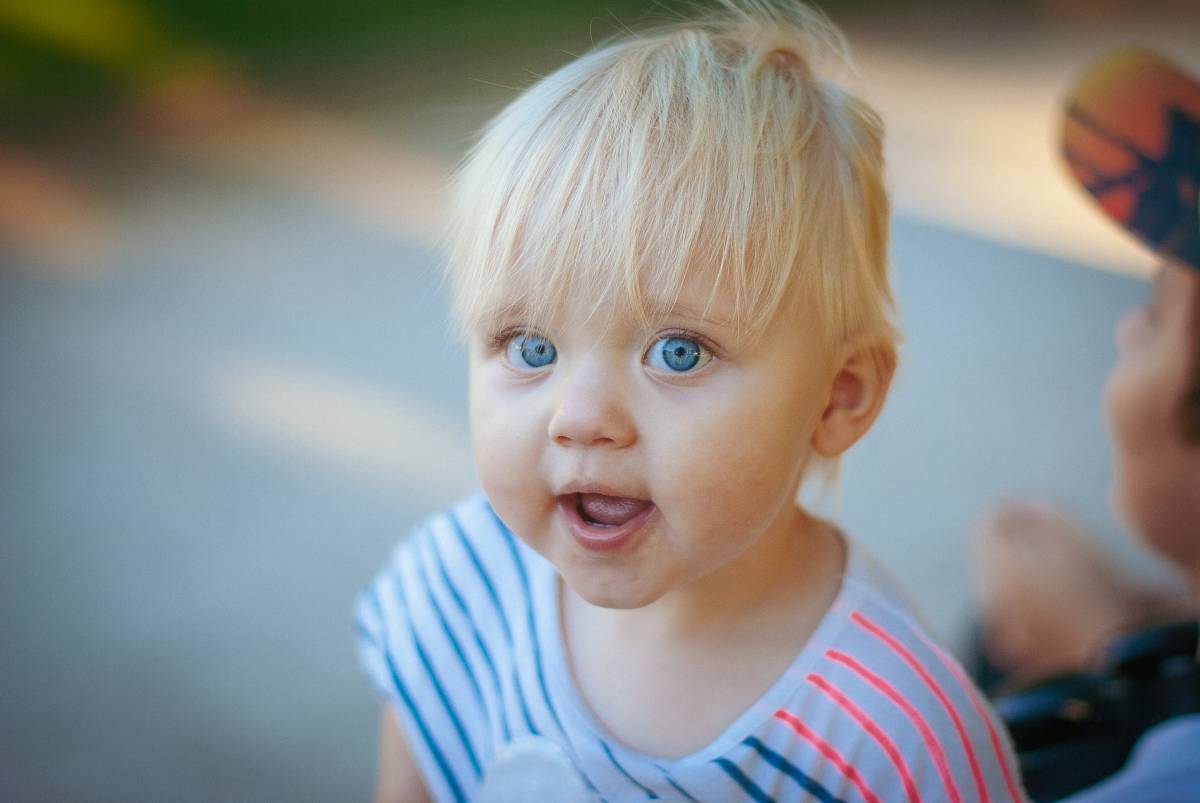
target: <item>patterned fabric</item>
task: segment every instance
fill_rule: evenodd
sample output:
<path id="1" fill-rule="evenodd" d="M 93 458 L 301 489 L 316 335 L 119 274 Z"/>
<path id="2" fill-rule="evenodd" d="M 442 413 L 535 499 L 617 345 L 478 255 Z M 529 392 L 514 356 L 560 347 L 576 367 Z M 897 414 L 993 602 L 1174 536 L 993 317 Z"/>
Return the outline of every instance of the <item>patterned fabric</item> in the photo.
<path id="1" fill-rule="evenodd" d="M 807 644 L 769 690 L 705 749 L 679 758 L 655 758 L 624 747 L 600 727 L 580 699 L 569 674 L 558 618 L 558 579 L 552 566 L 506 529 L 480 494 L 427 521 L 398 546 L 390 562 L 358 599 L 356 619 L 360 658 L 377 687 L 394 705 L 427 786 L 436 801 L 473 800 L 495 756 L 508 742 L 531 735 L 552 739 L 564 750 L 597 800 L 774 801 L 1024 801 L 1008 735 L 954 660 L 926 637 L 886 575 L 859 549 L 851 544 L 845 579 L 835 602 Z"/>
<path id="2" fill-rule="evenodd" d="M 1062 151 L 1073 174 L 1096 199 L 1107 214 L 1159 253 L 1200 269 L 1200 83 L 1157 54 L 1139 49 L 1124 49 L 1106 57 L 1089 69 L 1068 99 L 1062 134 Z"/>

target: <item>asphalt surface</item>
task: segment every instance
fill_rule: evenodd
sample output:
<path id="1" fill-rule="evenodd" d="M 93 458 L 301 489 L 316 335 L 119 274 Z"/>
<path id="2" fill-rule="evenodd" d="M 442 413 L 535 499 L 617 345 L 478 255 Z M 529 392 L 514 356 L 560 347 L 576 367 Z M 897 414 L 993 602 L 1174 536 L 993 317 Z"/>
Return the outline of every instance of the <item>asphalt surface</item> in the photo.
<path id="1" fill-rule="evenodd" d="M 168 182 L 144 190 L 126 211 L 126 243 L 116 262 L 92 277 L 65 277 L 11 255 L 0 268 L 0 471 L 0 644 L 0 775 L 4 799 L 27 801 L 353 800 L 368 797 L 373 772 L 376 701 L 353 656 L 350 611 L 353 597 L 408 526 L 473 486 L 465 427 L 464 355 L 446 328 L 436 258 L 424 246 L 370 229 L 322 204 L 272 187 L 252 189 Z M 942 636 L 953 636 L 969 612 L 965 535 L 983 505 L 1015 492 L 1047 494 L 1112 540 L 1118 529 L 1107 512 L 1108 456 L 1097 399 L 1112 354 L 1111 327 L 1120 310 L 1145 292 L 1142 284 L 901 217 L 894 225 L 895 279 L 907 341 L 891 400 L 877 427 L 846 459 L 840 491 L 840 523 L 890 564 Z"/>

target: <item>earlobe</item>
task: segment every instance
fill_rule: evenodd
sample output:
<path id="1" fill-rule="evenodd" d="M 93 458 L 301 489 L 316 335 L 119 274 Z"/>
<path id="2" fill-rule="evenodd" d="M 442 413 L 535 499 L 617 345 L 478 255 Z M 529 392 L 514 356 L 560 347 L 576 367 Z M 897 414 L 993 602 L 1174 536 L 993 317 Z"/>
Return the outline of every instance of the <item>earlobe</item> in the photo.
<path id="1" fill-rule="evenodd" d="M 890 344 L 876 344 L 851 351 L 841 364 L 831 381 L 828 402 L 813 433 L 812 440 L 813 449 L 822 456 L 832 458 L 843 453 L 868 431 L 880 412 L 887 395 L 896 365 L 896 352 Z"/>

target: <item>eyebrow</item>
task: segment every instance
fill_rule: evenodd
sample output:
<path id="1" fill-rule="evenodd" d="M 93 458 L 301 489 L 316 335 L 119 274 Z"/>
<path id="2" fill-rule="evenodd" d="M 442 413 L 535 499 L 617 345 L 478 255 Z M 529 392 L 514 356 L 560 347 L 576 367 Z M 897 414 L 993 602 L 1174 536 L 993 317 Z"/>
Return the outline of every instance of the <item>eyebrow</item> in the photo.
<path id="1" fill-rule="evenodd" d="M 701 310 L 685 303 L 675 303 L 671 304 L 656 302 L 647 305 L 650 319 L 663 319 L 675 316 L 688 318 L 721 326 L 732 326 L 733 320 L 729 316 L 721 314 L 715 314 L 710 310 L 707 314 Z"/>
<path id="2" fill-rule="evenodd" d="M 518 300 L 502 300 L 487 305 L 476 320 L 476 324 L 485 328 L 511 322 L 523 320 L 528 318 L 529 312 L 525 303 Z"/>

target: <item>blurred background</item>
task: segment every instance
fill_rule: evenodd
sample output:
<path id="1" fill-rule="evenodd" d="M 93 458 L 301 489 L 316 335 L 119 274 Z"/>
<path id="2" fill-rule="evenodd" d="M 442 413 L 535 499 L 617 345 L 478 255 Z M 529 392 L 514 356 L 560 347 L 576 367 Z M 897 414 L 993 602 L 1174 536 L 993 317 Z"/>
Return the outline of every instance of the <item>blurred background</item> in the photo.
<path id="1" fill-rule="evenodd" d="M 534 78 L 660 7 L 646 0 L 469 0 L 447 5 L 399 0 L 0 0 L 0 787 L 3 801 L 365 800 L 372 784 L 377 703 L 353 656 L 349 606 L 397 538 L 424 515 L 474 487 L 465 417 L 465 357 L 447 330 L 436 243 L 446 176 L 480 124 Z M 1114 44 L 1141 43 L 1200 69 L 1200 10 L 1194 2 L 972 2 L 831 0 L 824 7 L 849 34 L 860 67 L 849 83 L 876 104 L 888 122 L 895 279 L 907 340 L 890 407 L 843 467 L 839 521 L 892 567 L 942 638 L 957 640 L 970 613 L 968 533 L 987 503 L 1030 492 L 1058 502 L 1151 578 L 1162 570 L 1126 543 L 1107 506 L 1108 454 L 1099 401 L 1118 313 L 1144 296 L 1150 259 L 1109 229 L 1065 181 L 1052 149 L 1058 100 L 1084 62 Z"/>

